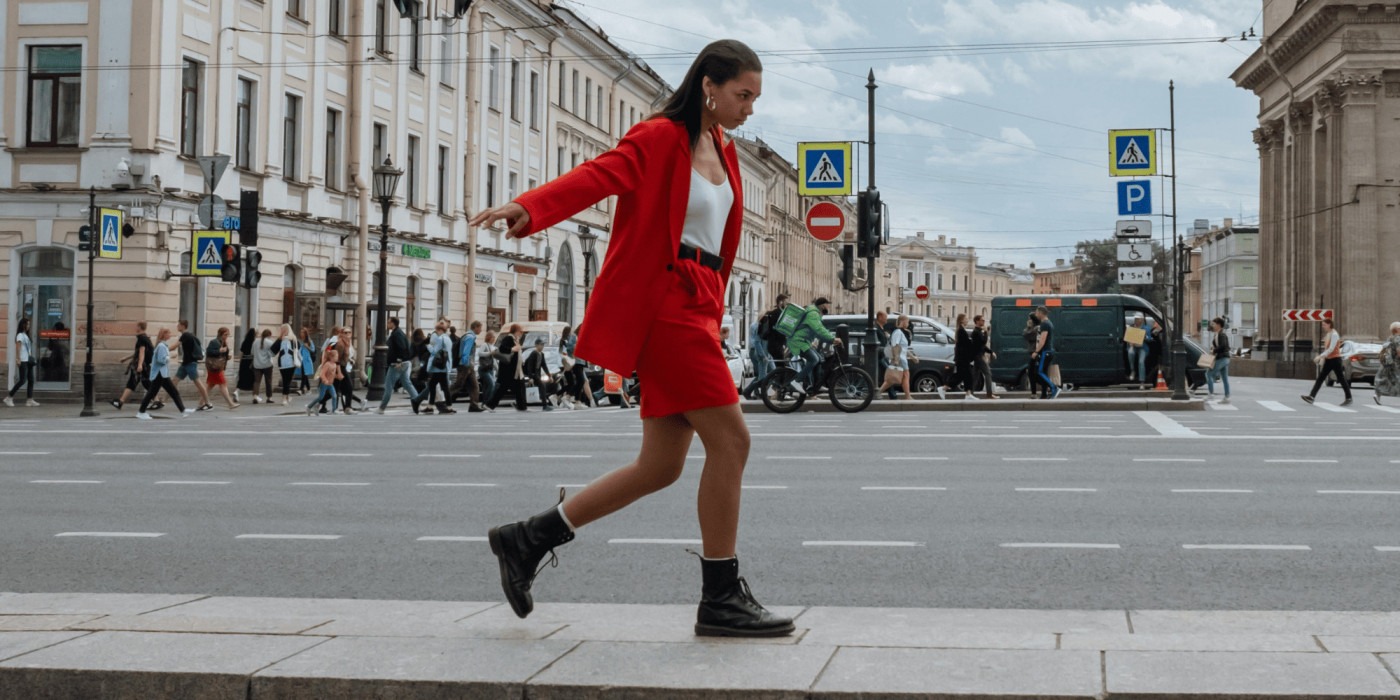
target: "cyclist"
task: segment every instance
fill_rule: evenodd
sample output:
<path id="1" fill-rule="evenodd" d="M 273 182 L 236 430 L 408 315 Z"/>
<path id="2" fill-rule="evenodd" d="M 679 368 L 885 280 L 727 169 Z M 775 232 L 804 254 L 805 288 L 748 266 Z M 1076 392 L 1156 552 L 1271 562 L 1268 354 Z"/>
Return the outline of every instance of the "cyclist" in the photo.
<path id="1" fill-rule="evenodd" d="M 801 359 L 801 365 L 793 388 L 800 393 L 806 393 L 806 388 L 816 367 L 821 361 L 821 356 L 814 347 L 814 339 L 840 344 L 840 339 L 822 323 L 821 318 L 830 312 L 830 301 L 825 297 L 817 297 L 805 311 L 802 318 L 787 341 L 787 346 L 790 356 Z"/>

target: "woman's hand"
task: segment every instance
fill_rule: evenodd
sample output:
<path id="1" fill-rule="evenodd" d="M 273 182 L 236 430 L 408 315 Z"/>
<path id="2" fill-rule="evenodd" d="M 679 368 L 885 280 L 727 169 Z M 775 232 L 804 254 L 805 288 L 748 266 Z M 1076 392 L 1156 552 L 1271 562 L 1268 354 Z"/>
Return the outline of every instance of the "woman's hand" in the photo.
<path id="1" fill-rule="evenodd" d="M 510 202 L 501 206 L 482 211 L 469 220 L 469 225 L 474 226 L 494 227 L 495 222 L 505 220 L 508 227 L 506 233 L 507 238 L 523 238 L 528 235 L 530 218 L 529 213 L 520 205 L 514 202 Z"/>

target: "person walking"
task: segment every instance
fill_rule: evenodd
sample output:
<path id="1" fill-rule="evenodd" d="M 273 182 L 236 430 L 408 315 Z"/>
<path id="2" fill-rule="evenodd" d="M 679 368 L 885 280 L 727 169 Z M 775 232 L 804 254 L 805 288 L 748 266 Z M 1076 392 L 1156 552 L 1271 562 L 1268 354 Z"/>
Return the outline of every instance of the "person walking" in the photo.
<path id="1" fill-rule="evenodd" d="M 17 324 L 15 337 L 16 381 L 3 401 L 4 405 L 14 407 L 13 397 L 21 387 L 26 388 L 26 406 L 35 407 L 41 405 L 33 399 L 35 357 L 33 351 L 32 341 L 28 334 L 30 327 L 30 319 L 22 317 Z"/>
<path id="2" fill-rule="evenodd" d="M 335 388 L 340 405 L 340 410 L 349 416 L 356 412 L 355 403 L 360 403 L 359 410 L 364 410 L 365 402 L 354 394 L 354 373 L 359 365 L 358 353 L 352 341 L 352 328 L 347 326 L 341 328 L 339 337 L 335 346 L 340 373 L 336 380 Z"/>
<path id="3" fill-rule="evenodd" d="M 784 308 L 788 305 L 789 294 L 781 293 L 776 297 L 774 306 L 759 319 L 755 339 L 751 342 L 756 348 L 761 346 L 764 359 L 762 364 L 754 362 L 754 380 L 744 388 L 742 395 L 750 400 L 757 399 L 764 382 L 772 372 L 776 371 L 777 363 L 787 359 L 786 338 L 773 329 L 782 314 Z"/>
<path id="4" fill-rule="evenodd" d="M 293 376 L 302 362 L 300 341 L 296 337 L 289 324 L 283 323 L 279 330 L 279 336 L 273 345 L 272 350 L 276 357 L 276 364 L 279 371 L 281 381 L 282 405 L 285 406 L 289 404 L 292 388 Z"/>
<path id="5" fill-rule="evenodd" d="M 1028 356 L 1028 361 L 1025 372 L 1029 389 L 1029 399 L 1038 399 L 1038 391 L 1041 387 L 1038 369 L 1038 362 L 1035 355 L 1039 337 L 1039 318 L 1035 312 L 1031 312 L 1028 316 L 1027 322 L 1022 332 L 1022 336 Z"/>
<path id="6" fill-rule="evenodd" d="M 1045 306 L 1038 306 L 1035 312 L 1038 327 L 1038 331 L 1035 349 L 1032 353 L 1038 378 L 1041 384 L 1041 399 L 1055 399 L 1059 397 L 1062 389 L 1051 379 L 1049 372 L 1054 360 L 1054 325 L 1049 318 L 1049 309 Z"/>
<path id="7" fill-rule="evenodd" d="M 499 561 L 503 588 L 516 614 L 524 618 L 534 608 L 530 590 L 544 555 L 573 539 L 576 530 L 678 480 L 693 436 L 698 434 L 707 454 L 698 497 L 702 583 L 695 630 L 697 635 L 780 636 L 793 633 L 793 621 L 764 609 L 740 575 L 736 552 L 742 479 L 750 442 L 735 386 L 717 340 L 724 291 L 737 250 L 743 219 L 741 175 L 735 146 L 722 131 L 743 125 L 761 91 L 761 65 L 756 53 L 738 41 L 724 40 L 705 46 L 659 114 L 634 126 L 615 148 L 584 163 L 557 180 L 473 217 L 472 226 L 506 220 L 511 238 L 542 231 L 604 197 L 618 196 L 609 250 L 593 292 L 586 331 L 580 334 L 578 354 L 626 376 L 635 371 L 646 386 L 641 447 L 637 460 L 602 477 L 556 507 L 529 519 L 490 529 L 489 541 Z"/>
<path id="8" fill-rule="evenodd" d="M 973 318 L 974 328 L 971 334 L 973 346 L 974 381 L 980 381 L 984 386 L 986 399 L 998 399 L 990 368 L 989 361 L 996 358 L 996 354 L 992 352 L 990 330 L 986 324 L 984 316 L 978 315 Z"/>
<path id="9" fill-rule="evenodd" d="M 1373 397 L 1377 405 L 1382 405 L 1381 396 L 1391 397 L 1400 396 L 1400 322 L 1394 322 L 1389 326 L 1390 334 L 1379 353 L 1380 367 L 1374 385 L 1375 392 Z"/>
<path id="10" fill-rule="evenodd" d="M 196 410 L 203 411 L 212 410 L 213 406 L 209 401 L 209 392 L 204 383 L 199 380 L 199 366 L 204 357 L 200 340 L 189 329 L 189 324 L 187 320 L 180 320 L 177 325 L 177 329 L 180 334 L 178 338 L 178 344 L 180 352 L 180 360 L 173 383 L 178 387 L 179 381 L 186 379 L 191 380 L 200 398 L 200 404 Z"/>
<path id="11" fill-rule="evenodd" d="M 228 327 L 220 327 L 217 332 L 216 338 L 210 341 L 204 355 L 208 389 L 212 392 L 217 388 L 223 395 L 230 410 L 237 409 L 241 405 L 233 399 L 228 389 L 228 384 L 225 372 L 231 353 L 227 340 L 231 332 Z"/>
<path id="12" fill-rule="evenodd" d="M 253 390 L 255 404 L 266 402 L 271 404 L 273 391 L 273 381 L 272 377 L 275 360 L 273 349 L 272 331 L 268 329 L 263 329 L 253 347 L 253 366 L 255 374 Z M 258 396 L 258 383 L 264 384 L 266 399 Z"/>
<path id="13" fill-rule="evenodd" d="M 976 400 L 974 368 L 976 357 L 976 350 L 971 330 L 967 326 L 967 314 L 959 313 L 956 319 L 954 358 L 956 372 L 964 393 L 964 400 Z"/>
<path id="14" fill-rule="evenodd" d="M 888 391 L 893 399 L 893 390 L 897 388 L 903 390 L 903 400 L 912 400 L 912 394 L 910 390 L 910 337 L 901 330 L 909 324 L 908 315 L 902 315 L 897 319 L 894 332 L 890 334 L 889 345 L 889 360 L 884 371 L 882 384 L 876 394 L 883 394 Z"/>
<path id="15" fill-rule="evenodd" d="M 562 400 L 569 408 L 590 406 L 592 402 L 592 392 L 586 372 L 587 363 L 578 359 L 575 352 L 578 337 L 573 331 L 571 326 L 565 326 L 561 334 L 559 345 L 564 383 L 566 394 Z"/>
<path id="16" fill-rule="evenodd" d="M 486 405 L 493 410 L 497 407 L 507 391 L 511 392 L 514 397 L 516 410 L 521 411 L 527 410 L 522 359 L 523 350 L 521 344 L 524 329 L 518 324 L 512 324 L 506 333 L 501 336 L 498 344 L 494 349 L 497 362 L 497 373 L 495 389 Z"/>
<path id="17" fill-rule="evenodd" d="M 158 333 L 153 348 L 153 355 L 149 373 L 150 385 L 142 401 L 136 417 L 142 420 L 151 420 L 152 418 L 147 411 L 149 405 L 159 391 L 163 389 L 172 400 L 182 417 L 193 414 L 195 410 L 184 406 L 177 388 L 171 380 L 169 367 L 170 355 L 169 340 L 172 332 L 167 328 L 162 328 Z"/>
<path id="18" fill-rule="evenodd" d="M 1144 382 L 1141 389 L 1154 388 L 1164 349 L 1163 327 L 1151 318 L 1146 318 L 1145 323 L 1145 336 L 1142 360 Z"/>
<path id="19" fill-rule="evenodd" d="M 484 410 L 480 403 L 480 391 L 477 373 L 481 343 L 480 338 L 483 323 L 479 321 L 474 321 L 469 324 L 467 333 L 460 339 L 457 352 L 457 375 L 452 388 L 453 399 L 465 393 L 469 400 L 469 412 L 480 412 Z"/>
<path id="20" fill-rule="evenodd" d="M 237 381 L 233 395 L 234 400 L 239 402 L 239 392 L 248 391 L 254 394 L 254 399 L 256 404 L 256 381 L 257 373 L 253 366 L 254 361 L 253 350 L 256 340 L 256 332 L 255 328 L 248 328 L 238 350 L 240 354 Z"/>
<path id="21" fill-rule="evenodd" d="M 130 398 L 139 386 L 142 390 L 142 396 L 148 387 L 149 380 L 147 378 L 153 348 L 150 338 L 146 333 L 147 321 L 138 321 L 137 326 L 137 333 L 135 337 L 135 344 L 132 355 L 127 359 L 127 382 L 119 397 L 109 402 L 115 409 L 120 410 Z"/>
<path id="22" fill-rule="evenodd" d="M 496 387 L 496 375 L 497 361 L 495 352 L 497 335 L 494 331 L 487 331 L 482 338 L 482 346 L 478 353 L 478 368 L 481 384 L 481 395 L 487 398 L 487 402 L 482 406 L 489 412 L 494 412 L 494 407 L 489 405 L 489 398 L 494 395 Z"/>
<path id="23" fill-rule="evenodd" d="M 316 375 L 318 368 L 316 364 L 313 352 L 316 346 L 308 327 L 302 326 L 299 336 L 301 363 L 297 366 L 294 376 L 299 381 L 298 390 L 301 394 L 310 393 L 310 378 Z"/>
<path id="24" fill-rule="evenodd" d="M 338 361 L 338 353 L 334 347 L 329 347 L 322 352 L 322 363 L 316 372 L 319 384 L 318 396 L 308 403 L 306 410 L 308 416 L 315 416 L 324 411 L 328 401 L 333 408 L 337 402 L 335 384 L 340 377 L 341 371 Z"/>
<path id="25" fill-rule="evenodd" d="M 434 403 L 438 414 L 455 414 L 456 410 L 452 408 L 452 394 L 447 378 L 449 369 L 452 363 L 452 343 L 448 334 L 447 324 L 443 321 L 439 320 L 429 341 L 428 348 L 427 372 L 429 377 L 426 392 L 427 400 Z M 441 398 L 437 395 L 441 391 Z"/>
<path id="26" fill-rule="evenodd" d="M 1228 335 L 1224 332 L 1225 320 L 1219 316 L 1210 321 L 1209 327 L 1212 332 L 1212 339 L 1210 351 L 1214 359 L 1211 368 L 1207 370 L 1206 375 L 1209 400 L 1214 398 L 1214 387 L 1216 380 L 1221 381 L 1223 388 L 1223 397 L 1218 403 L 1229 404 L 1231 396 L 1229 382 L 1230 344 Z"/>
<path id="27" fill-rule="evenodd" d="M 418 415 L 420 403 L 422 399 L 410 378 L 412 371 L 412 359 L 408 339 L 400 327 L 399 319 L 392 317 L 387 320 L 388 329 L 386 373 L 378 413 L 383 415 L 395 390 L 401 385 L 409 396 L 413 412 Z"/>
<path id="28" fill-rule="evenodd" d="M 1353 399 L 1350 384 L 1342 365 L 1342 340 L 1333 319 L 1322 320 L 1324 336 L 1323 341 L 1323 350 L 1313 359 L 1320 369 L 1310 393 L 1301 397 L 1307 404 L 1313 404 L 1320 388 L 1329 375 L 1334 376 L 1344 391 L 1345 399 L 1340 405 L 1345 406 L 1350 405 Z"/>
<path id="29" fill-rule="evenodd" d="M 553 406 L 551 400 L 555 389 L 552 372 L 548 366 L 544 353 L 545 341 L 543 337 L 537 337 L 532 350 L 523 360 L 523 373 L 527 387 L 536 387 L 544 411 L 553 411 Z"/>

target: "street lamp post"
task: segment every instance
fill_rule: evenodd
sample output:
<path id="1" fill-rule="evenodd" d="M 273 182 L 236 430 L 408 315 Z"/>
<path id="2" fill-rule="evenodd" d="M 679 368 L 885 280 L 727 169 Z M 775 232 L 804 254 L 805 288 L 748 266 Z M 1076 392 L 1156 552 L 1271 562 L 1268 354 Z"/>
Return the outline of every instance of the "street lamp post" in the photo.
<path id="1" fill-rule="evenodd" d="M 376 401 L 381 399 L 385 390 L 385 375 L 387 371 L 387 266 L 390 211 L 394 194 L 403 171 L 393 167 L 391 159 L 386 157 L 384 163 L 372 169 L 373 196 L 380 202 L 382 212 L 381 233 L 379 256 L 376 331 L 370 382 L 366 395 L 368 401 Z"/>
<path id="2" fill-rule="evenodd" d="M 578 235 L 584 259 L 584 309 L 585 315 L 591 294 L 592 274 L 592 262 L 598 237 L 587 225 L 580 225 Z"/>

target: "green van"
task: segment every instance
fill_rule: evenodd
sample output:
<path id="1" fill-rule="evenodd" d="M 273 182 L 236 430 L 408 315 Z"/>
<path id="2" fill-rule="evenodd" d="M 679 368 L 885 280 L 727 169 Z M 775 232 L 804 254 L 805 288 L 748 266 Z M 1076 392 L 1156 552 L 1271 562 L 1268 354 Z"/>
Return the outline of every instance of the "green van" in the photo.
<path id="1" fill-rule="evenodd" d="M 1055 354 L 1063 383 L 1074 387 L 1105 386 L 1128 383 L 1128 362 L 1124 337 L 1125 330 L 1137 314 L 1152 319 L 1168 333 L 1170 328 L 1161 312 L 1148 301 L 1134 295 L 1101 294 L 1097 295 L 1047 295 L 1003 296 L 992 299 L 992 346 L 996 356 L 991 365 L 993 380 L 1004 386 L 1022 388 L 1028 386 L 1026 374 L 1030 354 L 1022 336 L 1029 314 L 1039 306 L 1046 306 L 1056 329 L 1054 340 Z M 1204 349 L 1188 336 L 1185 340 L 1188 387 L 1195 388 L 1205 383 L 1204 370 L 1196 365 Z M 1159 365 L 1167 381 L 1171 381 L 1169 340 Z"/>

